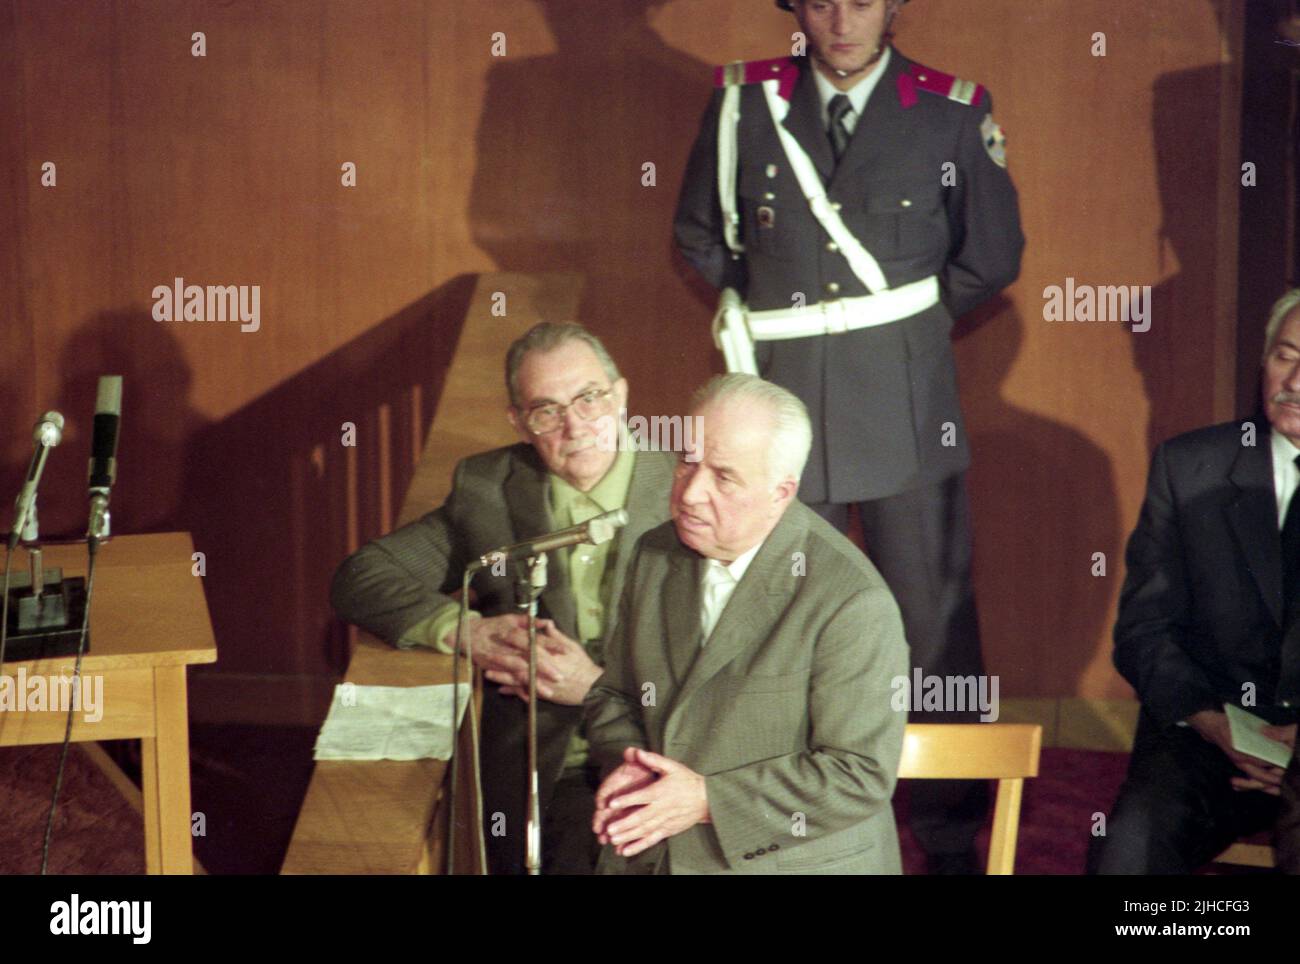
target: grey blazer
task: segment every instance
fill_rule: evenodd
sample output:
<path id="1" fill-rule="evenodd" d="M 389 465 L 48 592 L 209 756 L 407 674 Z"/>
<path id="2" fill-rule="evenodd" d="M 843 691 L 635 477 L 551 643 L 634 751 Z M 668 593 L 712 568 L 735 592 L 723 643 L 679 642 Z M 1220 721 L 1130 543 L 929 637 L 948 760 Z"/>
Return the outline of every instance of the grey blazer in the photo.
<path id="1" fill-rule="evenodd" d="M 417 520 L 363 546 L 341 564 L 332 582 L 332 604 L 339 615 L 395 645 L 411 627 L 453 599 L 469 560 L 493 548 L 525 540 L 556 529 L 549 512 L 547 471 L 531 446 L 521 443 L 466 458 L 455 469 L 452 491 L 445 504 Z M 506 833 L 501 837 L 488 836 L 489 865 L 492 873 L 523 873 L 526 793 L 526 706 L 520 699 L 499 695 L 494 685 L 484 691 L 481 755 L 485 814 L 505 813 Z M 668 503 L 675 458 L 669 453 L 637 452 L 626 504 L 630 522 L 616 536 L 609 563 L 612 568 L 610 606 L 618 601 L 627 564 L 639 536 L 668 518 Z M 539 776 L 543 811 L 562 768 L 565 750 L 581 717 L 581 708 L 541 701 L 538 706 Z M 549 585 L 539 601 L 539 614 L 554 620 L 564 633 L 576 639 L 576 617 L 568 572 L 561 555 L 549 569 Z M 488 617 L 515 610 L 514 575 L 481 570 L 472 580 L 476 610 Z M 603 661 L 599 640 L 589 647 L 594 661 Z"/>
<path id="2" fill-rule="evenodd" d="M 625 746 L 641 746 L 682 762 L 705 776 L 712 823 L 698 825 L 627 861 L 605 847 L 598 873 L 901 873 L 898 839 L 891 806 L 907 713 L 891 709 L 891 682 L 907 674 L 908 654 L 898 607 L 880 574 L 855 546 L 801 503 L 793 503 L 756 555 L 702 649 L 699 622 L 702 557 L 681 545 L 670 522 L 643 536 L 628 574 L 616 630 L 607 643 L 605 672 L 587 698 L 588 735 L 594 757 L 608 770 L 618 765 Z"/>

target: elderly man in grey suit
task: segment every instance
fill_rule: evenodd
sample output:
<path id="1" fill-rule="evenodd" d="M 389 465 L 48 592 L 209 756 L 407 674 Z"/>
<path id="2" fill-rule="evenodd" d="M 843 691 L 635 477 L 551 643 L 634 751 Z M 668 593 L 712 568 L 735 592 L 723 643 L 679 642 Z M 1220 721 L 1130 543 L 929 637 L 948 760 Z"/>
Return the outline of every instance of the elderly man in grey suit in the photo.
<path id="1" fill-rule="evenodd" d="M 891 805 L 907 715 L 891 708 L 891 688 L 907 673 L 908 655 L 898 606 L 878 571 L 846 538 L 795 498 L 812 433 L 805 407 L 791 392 L 747 374 L 715 377 L 697 396 L 692 410 L 703 422 L 693 456 L 679 460 L 671 496 L 671 522 L 644 534 L 630 566 L 604 673 L 586 699 L 591 754 L 609 771 L 597 792 L 593 828 L 604 848 L 597 871 L 607 873 L 900 873 L 898 841 Z"/>
<path id="2" fill-rule="evenodd" d="M 627 561 L 639 535 L 666 520 L 674 459 L 667 453 L 631 451 L 626 434 L 608 430 L 627 404 L 627 384 L 599 340 L 580 325 L 541 323 L 514 343 L 507 354 L 508 415 L 522 442 L 468 458 L 457 465 L 448 502 L 420 519 L 370 543 L 344 561 L 333 580 L 332 600 L 337 613 L 399 647 L 422 646 L 452 652 L 458 606 L 449 594 L 459 588 L 467 563 L 488 550 L 584 522 L 605 512 L 626 508 L 630 521 L 611 543 L 583 545 L 553 554 L 548 587 L 540 598 L 539 696 L 539 787 L 543 817 L 542 866 L 550 873 L 590 873 L 598 851 L 589 829 L 598 775 L 588 761 L 579 705 L 600 671 L 607 610 L 618 600 Z M 470 628 L 474 661 L 494 685 L 485 688 L 482 715 L 483 798 L 489 867 L 494 874 L 523 872 L 526 795 L 526 735 L 527 647 L 526 620 L 516 607 L 514 572 L 488 568 L 473 576 L 476 612 Z"/>

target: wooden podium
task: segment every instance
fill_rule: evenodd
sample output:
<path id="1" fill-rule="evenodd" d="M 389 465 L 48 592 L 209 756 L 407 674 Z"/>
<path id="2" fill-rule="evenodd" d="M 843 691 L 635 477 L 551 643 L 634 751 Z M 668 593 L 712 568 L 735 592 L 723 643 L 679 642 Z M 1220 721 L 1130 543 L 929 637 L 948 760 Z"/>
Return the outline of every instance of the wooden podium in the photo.
<path id="1" fill-rule="evenodd" d="M 193 543 L 188 532 L 119 536 L 101 546 L 97 559 L 90 628 L 90 647 L 82 662 L 82 677 L 103 677 L 101 719 L 88 723 L 82 711 L 74 712 L 71 739 L 76 742 L 139 738 L 142 744 L 142 789 L 147 873 L 186 874 L 193 873 L 186 670 L 188 664 L 216 662 L 217 653 L 201 577 L 192 574 Z M 0 711 L 0 746 L 61 743 L 66 729 L 67 711 L 48 710 Z M 15 678 L 72 676 L 76 656 L 67 657 L 4 663 L 3 674 Z M 61 567 L 65 577 L 86 575 L 87 549 L 84 544 L 43 547 L 45 568 Z M 28 564 L 27 552 L 21 549 L 14 554 L 13 570 L 20 573 Z"/>

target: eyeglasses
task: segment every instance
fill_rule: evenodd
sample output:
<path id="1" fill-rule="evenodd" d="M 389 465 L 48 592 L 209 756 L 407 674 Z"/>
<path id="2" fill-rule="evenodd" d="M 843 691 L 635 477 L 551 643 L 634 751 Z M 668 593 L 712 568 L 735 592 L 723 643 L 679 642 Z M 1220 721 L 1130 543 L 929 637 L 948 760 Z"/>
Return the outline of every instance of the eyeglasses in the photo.
<path id="1" fill-rule="evenodd" d="M 530 432 L 536 435 L 541 435 L 557 430 L 564 424 L 565 414 L 570 408 L 582 419 L 588 422 L 608 413 L 612 388 L 589 390 L 575 397 L 568 404 L 550 403 L 530 408 L 525 415 L 525 423 Z"/>

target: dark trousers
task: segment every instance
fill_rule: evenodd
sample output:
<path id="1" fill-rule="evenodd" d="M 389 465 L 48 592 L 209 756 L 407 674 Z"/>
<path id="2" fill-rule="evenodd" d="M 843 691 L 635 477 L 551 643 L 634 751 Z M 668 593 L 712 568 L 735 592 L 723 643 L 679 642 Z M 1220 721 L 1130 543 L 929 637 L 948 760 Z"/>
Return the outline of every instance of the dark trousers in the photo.
<path id="1" fill-rule="evenodd" d="M 592 829 L 595 793 L 599 786 L 599 771 L 594 767 L 566 771 L 557 781 L 542 819 L 542 875 L 592 875 L 601 848 Z"/>
<path id="2" fill-rule="evenodd" d="M 1238 838 L 1274 826 L 1279 812 L 1279 799 L 1259 791 L 1234 791 L 1229 779 L 1240 774 L 1225 754 L 1189 727 L 1163 727 L 1143 712 L 1140 716 L 1126 779 L 1106 820 L 1105 834 L 1092 836 L 1086 869 L 1093 874 L 1188 874 L 1203 866 Z"/>
<path id="3" fill-rule="evenodd" d="M 963 472 L 941 481 L 890 497 L 858 503 L 867 555 L 883 576 L 900 608 L 911 655 L 911 665 L 927 676 L 982 676 L 984 672 L 971 574 L 970 513 Z M 909 785 L 909 824 L 926 854 L 933 856 L 959 854 L 969 851 L 988 811 L 988 789 L 985 781 L 916 780 Z M 942 723 L 977 723 L 979 711 L 913 711 L 908 718 L 913 722 Z M 850 526 L 850 504 L 820 504 L 809 506 L 844 533 Z"/>

